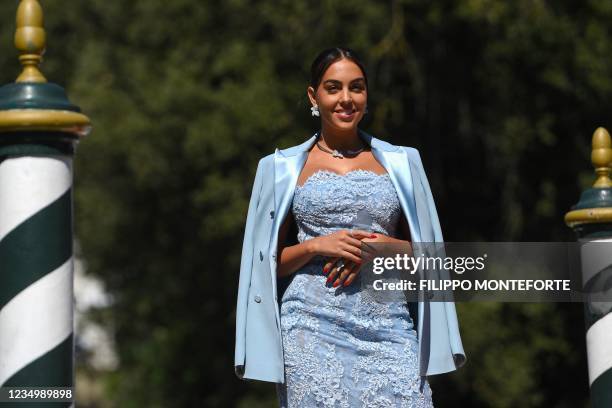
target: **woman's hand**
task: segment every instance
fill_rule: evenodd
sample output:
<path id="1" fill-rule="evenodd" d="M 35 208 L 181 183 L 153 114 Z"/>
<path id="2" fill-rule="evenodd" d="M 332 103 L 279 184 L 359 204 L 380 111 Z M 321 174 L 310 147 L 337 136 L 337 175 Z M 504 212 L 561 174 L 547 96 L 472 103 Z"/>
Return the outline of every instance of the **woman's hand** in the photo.
<path id="1" fill-rule="evenodd" d="M 314 255 L 320 255 L 337 259 L 342 258 L 355 263 L 362 263 L 361 239 L 372 238 L 376 236 L 370 232 L 359 230 L 340 230 L 330 234 L 314 238 L 310 240 L 311 249 Z"/>
<path id="2" fill-rule="evenodd" d="M 329 273 L 327 283 L 334 281 L 333 286 L 336 287 L 340 285 L 347 286 L 351 284 L 356 278 L 361 268 L 363 262 L 359 263 L 351 262 L 341 258 L 335 257 L 325 264 L 323 271 L 325 274 Z M 410 241 L 403 240 L 377 233 L 378 234 L 372 234 L 368 237 L 361 240 L 362 243 L 406 243 L 410 245 Z M 367 260 L 371 259 L 376 255 L 376 251 L 374 247 L 365 245 L 370 248 L 366 251 L 362 251 L 362 260 Z"/>

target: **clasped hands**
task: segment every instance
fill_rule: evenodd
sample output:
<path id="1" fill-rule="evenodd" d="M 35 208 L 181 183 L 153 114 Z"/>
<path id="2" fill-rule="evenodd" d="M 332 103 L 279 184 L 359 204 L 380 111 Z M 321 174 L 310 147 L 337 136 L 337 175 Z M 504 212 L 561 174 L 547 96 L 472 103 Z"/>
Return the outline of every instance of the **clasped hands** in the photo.
<path id="1" fill-rule="evenodd" d="M 333 287 L 338 287 L 339 285 L 348 286 L 355 280 L 364 262 L 373 258 L 376 251 L 372 246 L 365 246 L 365 251 L 361 243 L 381 242 L 402 242 L 401 240 L 382 234 L 369 232 L 361 230 L 340 230 L 328 235 L 318 237 L 312 240 L 315 246 L 314 252 L 318 254 L 330 258 L 323 268 L 323 273 L 328 276 L 327 283 L 333 282 Z"/>

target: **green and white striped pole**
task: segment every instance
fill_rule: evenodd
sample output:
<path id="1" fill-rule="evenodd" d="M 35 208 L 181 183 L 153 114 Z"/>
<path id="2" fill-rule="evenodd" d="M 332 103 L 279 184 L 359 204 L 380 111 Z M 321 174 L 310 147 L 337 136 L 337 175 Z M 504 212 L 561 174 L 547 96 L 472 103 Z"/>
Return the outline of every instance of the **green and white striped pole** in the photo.
<path id="1" fill-rule="evenodd" d="M 579 202 L 565 217 L 565 223 L 576 231 L 581 247 L 582 278 L 585 288 L 597 289 L 601 298 L 585 302 L 586 339 L 589 381 L 593 408 L 612 408 L 612 290 L 608 289 L 612 268 L 612 182 L 610 175 L 612 168 L 612 144 L 609 133 L 604 128 L 598 128 L 593 135 L 591 159 L 598 177 L 592 188 L 583 192 Z"/>
<path id="2" fill-rule="evenodd" d="M 38 68 L 45 48 L 45 36 L 42 10 L 37 0 L 22 0 L 18 7 L 15 43 L 23 69 L 16 82 L 0 87 L 0 387 L 73 387 L 74 379 L 72 205 L 72 159 L 76 142 L 91 130 L 90 121 L 78 108 L 70 103 L 61 87 L 47 82 Z M 70 403 L 15 403 L 14 406 L 69 406 Z"/>

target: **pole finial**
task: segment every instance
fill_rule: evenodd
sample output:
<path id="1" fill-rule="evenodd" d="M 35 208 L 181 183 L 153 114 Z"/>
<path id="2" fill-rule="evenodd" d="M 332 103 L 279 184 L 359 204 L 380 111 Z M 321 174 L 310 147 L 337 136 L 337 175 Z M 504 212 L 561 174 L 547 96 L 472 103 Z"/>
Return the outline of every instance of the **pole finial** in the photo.
<path id="1" fill-rule="evenodd" d="M 42 83 L 48 82 L 39 69 L 39 65 L 42 61 L 42 57 L 45 51 L 46 41 L 46 35 L 43 26 L 43 15 L 42 8 L 37 0 L 21 0 L 17 12 L 16 22 L 17 26 L 14 38 L 15 47 L 19 50 L 20 54 L 19 59 L 23 67 L 23 70 L 15 82 L 35 82 Z"/>
<path id="2" fill-rule="evenodd" d="M 593 186 L 596 188 L 608 188 L 612 187 L 612 180 L 610 179 L 610 175 L 612 168 L 612 143 L 610 135 L 606 129 L 602 127 L 598 127 L 594 132 L 592 140 L 592 147 L 591 160 L 594 167 L 597 178 Z"/>

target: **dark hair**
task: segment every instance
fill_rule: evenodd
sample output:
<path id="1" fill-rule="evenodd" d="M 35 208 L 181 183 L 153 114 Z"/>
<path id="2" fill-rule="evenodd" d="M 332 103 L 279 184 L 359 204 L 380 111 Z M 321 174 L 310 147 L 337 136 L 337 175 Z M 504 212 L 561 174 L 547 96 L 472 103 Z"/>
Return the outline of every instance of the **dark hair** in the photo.
<path id="1" fill-rule="evenodd" d="M 366 71 L 355 51 L 344 47 L 337 47 L 333 48 L 329 48 L 322 51 L 314 60 L 311 66 L 311 79 L 310 84 L 314 89 L 316 91 L 327 68 L 333 63 L 341 59 L 348 59 L 355 63 L 361 70 L 364 76 L 366 87 L 367 88 L 368 84 Z"/>

